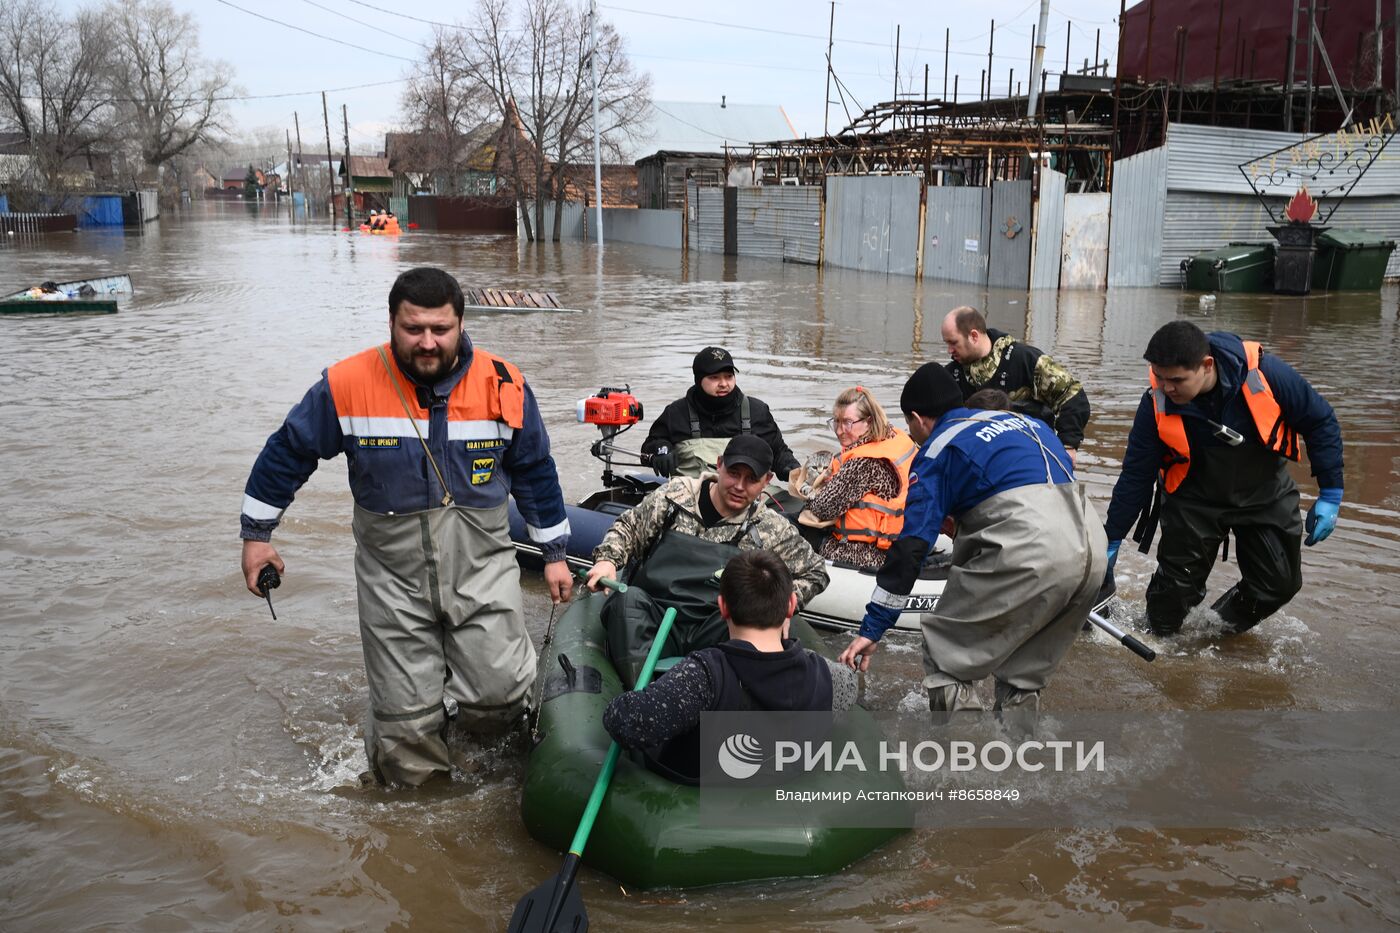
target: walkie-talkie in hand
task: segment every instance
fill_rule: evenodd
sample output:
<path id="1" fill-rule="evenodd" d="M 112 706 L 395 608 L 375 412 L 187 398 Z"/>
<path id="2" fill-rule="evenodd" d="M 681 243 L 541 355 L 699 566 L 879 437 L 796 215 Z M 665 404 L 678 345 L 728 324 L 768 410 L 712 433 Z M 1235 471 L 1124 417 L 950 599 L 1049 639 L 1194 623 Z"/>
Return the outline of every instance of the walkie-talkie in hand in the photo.
<path id="1" fill-rule="evenodd" d="M 276 568 L 271 564 L 267 564 L 260 570 L 257 581 L 258 591 L 267 601 L 273 620 L 277 619 L 276 614 L 273 608 L 270 594 L 271 590 L 280 586 L 280 576 Z"/>

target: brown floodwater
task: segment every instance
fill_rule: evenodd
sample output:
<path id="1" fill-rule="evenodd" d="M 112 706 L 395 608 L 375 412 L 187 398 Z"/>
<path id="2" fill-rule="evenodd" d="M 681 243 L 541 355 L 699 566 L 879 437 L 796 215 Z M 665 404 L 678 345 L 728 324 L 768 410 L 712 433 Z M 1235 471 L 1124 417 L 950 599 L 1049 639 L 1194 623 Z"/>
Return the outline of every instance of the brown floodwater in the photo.
<path id="1" fill-rule="evenodd" d="M 580 498 L 597 484 L 591 429 L 573 422 L 576 398 L 627 381 L 654 411 L 687 387 L 692 353 L 713 342 L 733 350 L 744 390 L 767 401 L 797 451 L 831 445 L 823 424 L 836 392 L 858 382 L 888 402 L 918 363 L 946 356 L 937 331 L 944 311 L 963 302 L 985 307 L 992 323 L 1049 351 L 1085 381 L 1095 411 L 1079 464 L 1098 504 L 1105 505 L 1146 375 L 1140 352 L 1154 329 L 1177 316 L 1256 338 L 1294 364 L 1336 407 L 1346 442 L 1346 502 L 1333 537 L 1304 553 L 1305 590 L 1277 616 L 1232 642 L 1204 638 L 1199 617 L 1148 666 L 1101 635 L 1083 636 L 1044 697 L 1049 710 L 1397 710 L 1400 631 L 1396 581 L 1400 563 L 1400 336 L 1396 291 L 1289 298 L 1223 295 L 1208 314 L 1190 293 L 1156 290 L 1027 294 L 628 245 L 526 247 L 509 238 L 412 233 L 399 239 L 355 236 L 244 205 L 211 205 L 164 217 L 141 234 L 85 232 L 0 247 L 0 294 L 34 282 L 130 272 L 137 287 L 115 316 L 0 318 L 0 556 L 0 927 L 9 930 L 501 930 L 517 898 L 556 869 L 560 857 L 526 835 L 517 812 L 524 762 L 519 747 L 463 748 L 452 785 L 414 792 L 359 791 L 365 688 L 355 612 L 349 498 L 342 461 L 327 462 L 299 495 L 276 539 L 288 566 L 274 620 L 241 584 L 237 527 L 243 484 L 262 442 L 328 364 L 385 337 L 387 291 L 396 273 L 416 263 L 446 266 L 467 285 L 548 289 L 589 313 L 468 316 L 472 337 L 520 365 L 540 399 L 567 497 Z M 923 929 L 1373 929 L 1400 924 L 1398 841 L 1351 814 L 1360 828 L 1305 831 L 1004 830 L 912 832 L 836 876 L 679 892 L 634 893 L 589 870 L 580 881 L 596 929 L 884 930 Z M 916 644 L 891 638 L 867 678 L 865 704 L 881 709 L 918 707 L 920 667 Z M 1151 561 L 1133 550 L 1118 561 L 1122 620 L 1140 614 Z M 540 580 L 524 578 L 536 639 L 549 612 Z M 1216 566 L 1210 599 L 1238 577 L 1234 562 Z M 1316 489 L 1303 466 L 1298 473 L 1308 502 Z"/>

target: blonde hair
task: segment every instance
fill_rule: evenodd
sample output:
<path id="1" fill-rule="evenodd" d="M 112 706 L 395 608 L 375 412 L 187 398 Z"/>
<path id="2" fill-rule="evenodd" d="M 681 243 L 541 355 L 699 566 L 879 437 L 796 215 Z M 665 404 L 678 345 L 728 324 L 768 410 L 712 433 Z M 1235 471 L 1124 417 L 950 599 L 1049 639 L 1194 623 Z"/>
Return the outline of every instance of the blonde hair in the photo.
<path id="1" fill-rule="evenodd" d="M 883 408 L 869 391 L 862 386 L 855 386 L 845 390 L 838 395 L 833 407 L 832 419 L 839 419 L 842 411 L 846 407 L 854 405 L 862 418 L 869 419 L 868 430 L 858 443 L 882 440 L 890 436 L 892 427 Z"/>

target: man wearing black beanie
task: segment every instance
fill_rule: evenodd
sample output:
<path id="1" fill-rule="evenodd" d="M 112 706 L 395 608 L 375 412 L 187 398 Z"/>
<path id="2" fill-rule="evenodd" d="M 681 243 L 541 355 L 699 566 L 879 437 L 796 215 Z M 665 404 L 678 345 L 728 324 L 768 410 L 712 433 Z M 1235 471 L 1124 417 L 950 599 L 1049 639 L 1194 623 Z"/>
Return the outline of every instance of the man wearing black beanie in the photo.
<path id="1" fill-rule="evenodd" d="M 980 709 L 973 684 L 991 674 L 995 679 L 995 709 L 1038 706 L 1039 694 L 1073 643 L 1093 603 L 1106 570 L 1106 539 L 1101 521 L 1074 476 L 1072 460 L 1050 427 L 1038 419 L 1009 412 L 964 409 L 958 384 L 942 365 L 927 362 L 907 380 L 900 401 L 912 438 L 922 445 L 912 468 L 903 531 L 888 553 L 858 635 L 840 656 L 843 662 L 865 671 L 883 633 L 898 619 L 928 551 L 947 516 L 957 521 L 950 576 L 934 611 L 923 615 L 925 686 L 934 712 Z"/>
<path id="2" fill-rule="evenodd" d="M 692 365 L 694 384 L 683 397 L 670 403 L 653 424 L 641 449 L 650 466 L 661 476 L 680 475 L 694 477 L 715 469 L 716 462 L 730 438 L 741 435 L 755 435 L 767 443 L 773 452 L 773 471 L 782 480 L 788 479 L 799 467 L 798 460 L 786 444 L 767 404 L 757 398 L 745 395 L 737 385 L 735 363 L 728 350 L 717 346 L 702 348 L 695 356 Z"/>

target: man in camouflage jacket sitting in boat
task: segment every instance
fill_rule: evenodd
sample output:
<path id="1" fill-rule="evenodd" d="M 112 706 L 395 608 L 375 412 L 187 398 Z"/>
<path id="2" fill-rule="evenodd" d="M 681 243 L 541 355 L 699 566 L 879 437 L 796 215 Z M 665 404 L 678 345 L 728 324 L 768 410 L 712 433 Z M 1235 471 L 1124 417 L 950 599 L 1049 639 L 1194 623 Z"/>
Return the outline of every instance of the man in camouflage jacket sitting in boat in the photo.
<path id="1" fill-rule="evenodd" d="M 830 583 L 823 561 L 804 540 L 794 524 L 759 500 L 761 492 L 772 479 L 772 451 L 767 443 L 749 434 L 730 439 L 714 473 L 674 478 L 618 518 L 593 553 L 595 564 L 588 574 L 588 586 L 596 591 L 599 579 L 616 577 L 624 567 L 629 590 L 611 596 L 603 611 L 609 653 L 628 688 L 638 676 L 665 609 L 674 606 L 679 611 L 662 657 L 681 656 L 725 640 L 726 627 L 717 607 L 720 574 L 730 558 L 745 549 L 767 549 L 779 557 L 791 571 L 800 609 Z"/>

